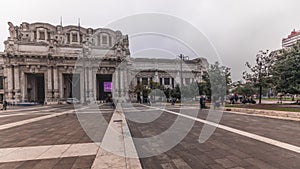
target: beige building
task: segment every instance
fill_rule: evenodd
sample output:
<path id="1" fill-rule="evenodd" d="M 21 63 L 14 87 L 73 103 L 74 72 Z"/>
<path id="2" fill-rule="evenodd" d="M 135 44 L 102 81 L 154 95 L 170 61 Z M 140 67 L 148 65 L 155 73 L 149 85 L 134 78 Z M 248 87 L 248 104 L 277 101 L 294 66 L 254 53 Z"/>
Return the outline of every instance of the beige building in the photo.
<path id="1" fill-rule="evenodd" d="M 62 99 L 72 97 L 76 97 L 82 102 L 86 101 L 105 100 L 110 93 L 115 99 L 119 98 L 130 99 L 132 89 L 140 81 L 154 81 L 171 88 L 180 81 L 180 72 L 183 73 L 183 83 L 187 85 L 193 82 L 200 81 L 202 73 L 207 70 L 208 64 L 206 59 L 200 58 L 188 61 L 184 61 L 182 71 L 178 68 L 182 64 L 179 60 L 163 59 L 130 58 L 128 35 L 124 35 L 119 31 L 115 31 L 103 28 L 94 29 L 77 26 L 54 26 L 47 23 L 33 23 L 31 24 L 23 22 L 20 26 L 15 26 L 9 22 L 9 31 L 10 35 L 5 42 L 5 51 L 0 53 L 0 61 L 2 65 L 0 72 L 0 96 L 10 102 L 25 102 L 29 101 L 40 102 L 55 103 Z"/>

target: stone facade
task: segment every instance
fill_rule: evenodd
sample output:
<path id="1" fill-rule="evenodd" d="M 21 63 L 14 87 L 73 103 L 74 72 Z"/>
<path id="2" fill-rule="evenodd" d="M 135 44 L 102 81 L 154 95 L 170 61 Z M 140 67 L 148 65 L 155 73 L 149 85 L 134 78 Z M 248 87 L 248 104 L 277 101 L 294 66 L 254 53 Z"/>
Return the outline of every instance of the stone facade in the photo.
<path id="1" fill-rule="evenodd" d="M 4 52 L 0 53 L 0 57 L 2 64 L 2 68 L 0 71 L 0 76 L 4 79 L 3 88 L 0 92 L 8 102 L 24 102 L 28 101 L 51 102 L 57 102 L 61 99 L 71 97 L 76 97 L 82 102 L 86 101 L 103 100 L 107 97 L 107 93 L 103 93 L 103 82 L 110 81 L 114 84 L 112 94 L 115 99 L 121 98 L 130 99 L 129 92 L 141 78 L 150 78 L 154 81 L 160 82 L 168 87 L 174 87 L 175 83 L 178 83 L 180 62 L 178 60 L 162 59 L 130 58 L 128 35 L 124 35 L 119 31 L 115 31 L 103 28 L 94 29 L 77 26 L 55 26 L 45 23 L 28 23 L 24 22 L 19 26 L 15 26 L 9 22 L 9 29 L 10 37 L 4 42 L 5 46 Z M 185 78 L 184 83 L 187 84 L 193 81 L 201 81 L 201 74 L 207 69 L 208 64 L 205 58 L 199 58 L 188 61 L 184 61 L 182 71 Z M 169 78 L 168 83 L 162 81 Z"/>

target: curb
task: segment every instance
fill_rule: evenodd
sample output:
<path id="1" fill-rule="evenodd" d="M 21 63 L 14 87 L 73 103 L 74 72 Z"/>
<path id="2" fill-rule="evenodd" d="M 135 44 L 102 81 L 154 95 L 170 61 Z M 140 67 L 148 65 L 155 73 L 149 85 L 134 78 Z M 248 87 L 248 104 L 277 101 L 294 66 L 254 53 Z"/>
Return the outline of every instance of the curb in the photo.
<path id="1" fill-rule="evenodd" d="M 243 114 L 254 115 L 267 117 L 281 119 L 289 120 L 300 121 L 300 112 L 290 112 L 282 111 L 270 110 L 256 109 L 238 108 L 225 108 L 225 111 L 229 112 L 234 111 L 232 112 L 237 112 L 241 114 Z"/>
<path id="2" fill-rule="evenodd" d="M 124 114 L 118 109 L 119 104 L 114 112 L 108 125 L 105 133 L 94 161 L 91 169 L 118 169 L 122 168 L 127 169 L 142 169 L 137 153 L 135 146 L 131 137 L 130 131 L 127 124 Z M 137 157 L 135 158 L 129 158 L 131 157 Z M 109 150 L 105 150 L 105 148 Z"/>

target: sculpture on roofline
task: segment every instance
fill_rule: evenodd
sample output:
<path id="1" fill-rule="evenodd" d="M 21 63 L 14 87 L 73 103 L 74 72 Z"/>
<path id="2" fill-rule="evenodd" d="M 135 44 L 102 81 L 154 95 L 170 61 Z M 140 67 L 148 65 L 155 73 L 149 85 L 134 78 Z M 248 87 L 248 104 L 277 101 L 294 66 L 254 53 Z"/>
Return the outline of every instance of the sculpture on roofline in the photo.
<path id="1" fill-rule="evenodd" d="M 8 22 L 9 28 L 10 38 L 13 39 L 17 38 L 17 32 L 15 26 L 10 22 Z"/>

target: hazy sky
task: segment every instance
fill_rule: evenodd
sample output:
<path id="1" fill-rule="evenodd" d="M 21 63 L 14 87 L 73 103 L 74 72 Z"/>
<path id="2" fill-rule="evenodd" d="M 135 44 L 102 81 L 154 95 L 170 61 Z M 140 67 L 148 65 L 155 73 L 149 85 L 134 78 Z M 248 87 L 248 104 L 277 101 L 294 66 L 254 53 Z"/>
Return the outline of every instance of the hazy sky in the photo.
<path id="1" fill-rule="evenodd" d="M 274 50 L 281 47 L 281 39 L 289 34 L 292 29 L 300 29 L 300 1 L 296 0 L 247 0 L 192 0 L 188 1 L 170 0 L 153 0 L 149 1 L 141 0 L 108 0 L 104 1 L 100 0 L 87 0 L 83 1 L 75 0 L 50 0 L 46 1 L 38 0 L 29 0 L 25 1 L 15 0 L 1 1 L 0 16 L 0 41 L 2 42 L 8 38 L 8 26 L 7 22 L 10 21 L 15 25 L 20 25 L 21 22 L 45 22 L 58 25 L 60 21 L 60 16 L 63 16 L 63 25 L 77 25 L 78 18 L 81 18 L 81 26 L 96 28 L 101 27 L 121 18 L 135 14 L 148 13 L 161 13 L 171 15 L 183 19 L 198 28 L 212 42 L 220 56 L 224 65 L 232 68 L 232 74 L 233 80 L 237 80 L 241 79 L 241 74 L 245 67 L 245 61 L 254 62 L 256 53 L 260 50 Z M 0 46 L 0 51 L 4 50 L 3 42 Z M 175 51 L 170 53 L 177 53 L 177 49 Z"/>

